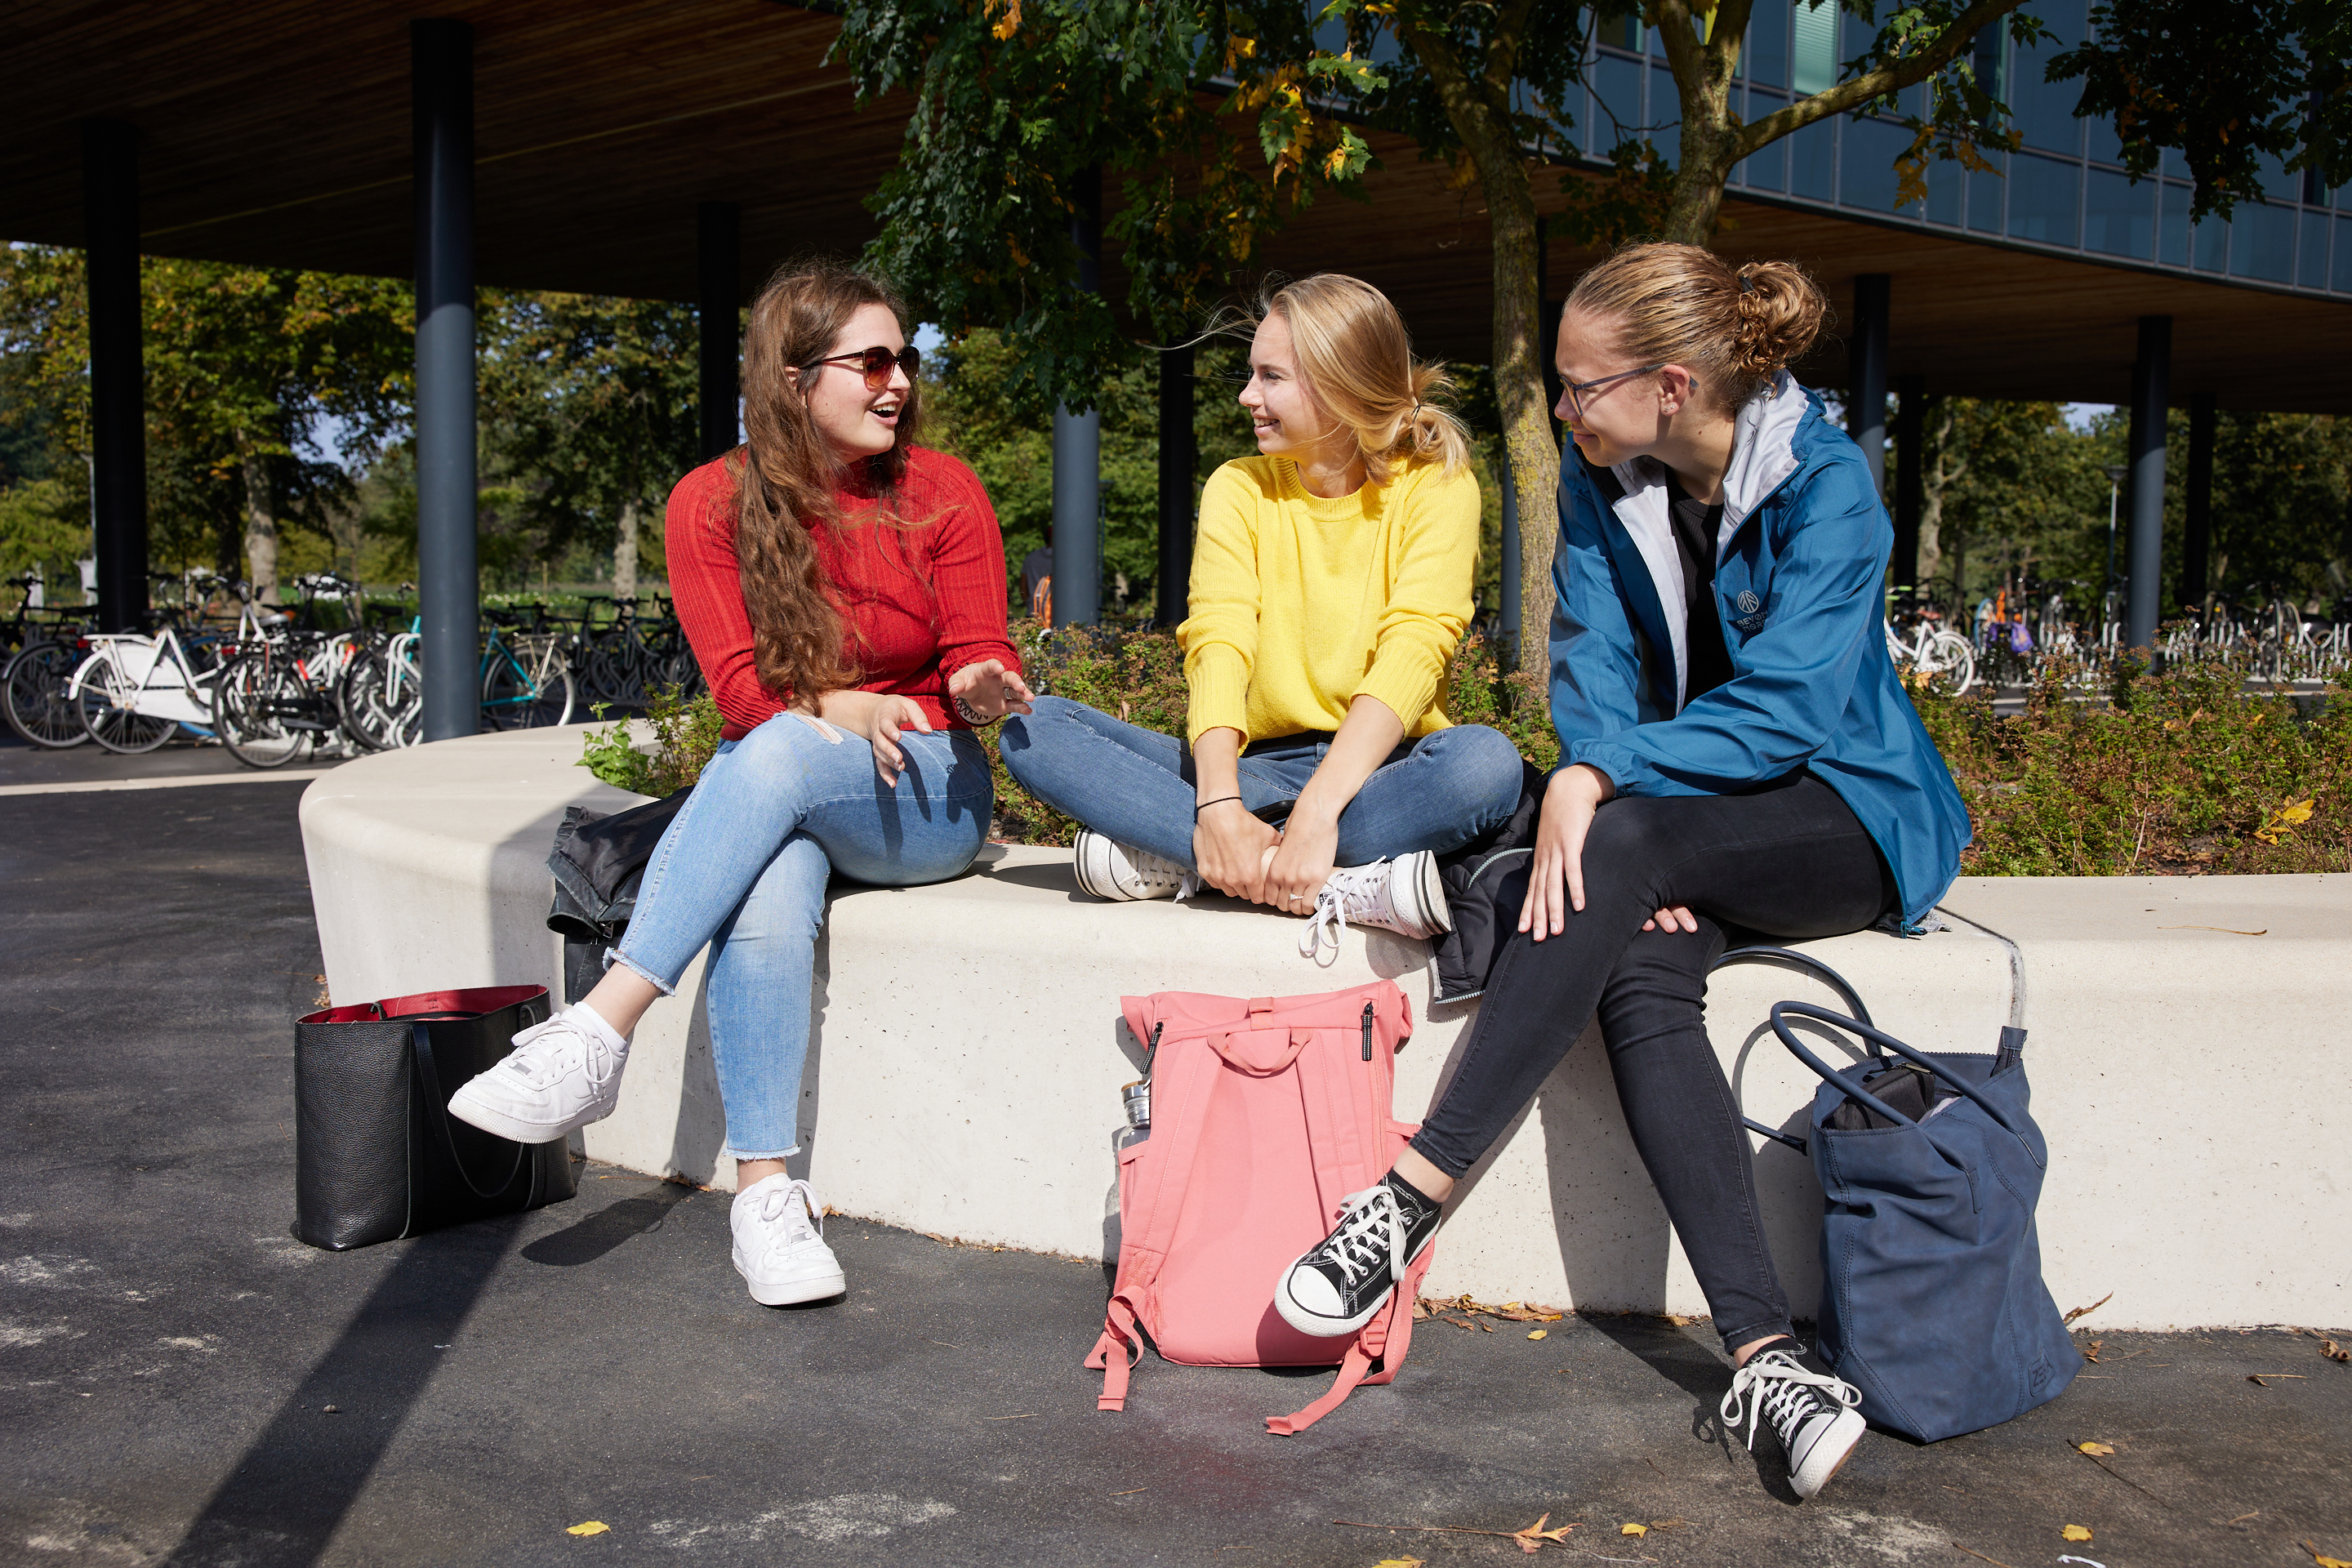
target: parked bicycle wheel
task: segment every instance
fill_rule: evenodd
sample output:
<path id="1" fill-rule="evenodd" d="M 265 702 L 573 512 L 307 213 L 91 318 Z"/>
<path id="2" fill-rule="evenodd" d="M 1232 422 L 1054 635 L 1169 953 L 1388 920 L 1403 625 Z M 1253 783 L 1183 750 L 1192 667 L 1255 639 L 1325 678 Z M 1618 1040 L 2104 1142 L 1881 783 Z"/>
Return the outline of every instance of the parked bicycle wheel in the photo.
<path id="1" fill-rule="evenodd" d="M 1977 677 L 1976 658 L 1968 639 L 1954 632 L 1945 630 L 1937 632 L 1930 641 L 1923 667 L 1932 677 L 1947 683 L 1955 696 L 1963 695 L 1975 684 Z"/>
<path id="2" fill-rule="evenodd" d="M 377 646 L 356 653 L 336 688 L 336 701 L 344 731 L 366 750 L 378 751 L 415 744 L 421 726 L 421 690 L 413 655 Z"/>
<path id="3" fill-rule="evenodd" d="M 47 639 L 30 642 L 8 660 L 0 676 L 0 688 L 5 688 L 5 716 L 10 728 L 31 745 L 61 749 L 81 744 L 90 737 L 68 689 L 72 673 L 82 656 L 73 645 Z"/>
<path id="4" fill-rule="evenodd" d="M 539 647 L 497 647 L 491 651 L 484 675 L 481 716 L 486 728 L 513 730 L 561 725 L 569 721 L 577 698 L 573 679 L 559 647 L 551 641 Z"/>
<path id="5" fill-rule="evenodd" d="M 68 696 L 88 735 L 104 749 L 123 754 L 143 753 L 162 746 L 178 729 L 174 721 L 149 716 L 136 710 L 138 685 L 128 677 L 113 647 L 102 647 L 91 652 L 73 672 Z"/>
<path id="6" fill-rule="evenodd" d="M 265 647 L 239 655 L 223 668 L 215 687 L 214 701 L 217 732 L 225 747 L 242 763 L 260 769 L 278 768 L 310 754 L 317 731 L 298 722 L 310 693 L 281 650 Z"/>

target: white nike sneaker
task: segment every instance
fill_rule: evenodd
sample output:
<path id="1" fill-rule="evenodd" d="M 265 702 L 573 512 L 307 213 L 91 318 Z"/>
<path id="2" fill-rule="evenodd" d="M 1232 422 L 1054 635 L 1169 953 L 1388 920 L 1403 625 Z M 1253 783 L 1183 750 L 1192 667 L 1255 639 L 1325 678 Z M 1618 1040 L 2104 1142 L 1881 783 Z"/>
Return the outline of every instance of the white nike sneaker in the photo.
<path id="1" fill-rule="evenodd" d="M 809 1183 L 779 1173 L 762 1179 L 736 1195 L 730 1212 L 734 1265 L 745 1279 L 752 1299 L 764 1305 L 778 1306 L 820 1300 L 841 1294 L 846 1287 L 841 1265 L 822 1237 L 822 1208 Z"/>
<path id="2" fill-rule="evenodd" d="M 1336 954 L 1348 924 L 1380 927 L 1411 938 L 1424 939 L 1454 929 L 1434 853 L 1421 850 L 1394 858 L 1334 870 L 1320 893 L 1299 943 L 1301 954 L 1320 960 L 1320 951 L 1327 946 Z"/>
<path id="3" fill-rule="evenodd" d="M 1074 868 L 1081 889 L 1097 898 L 1122 901 L 1166 899 L 1183 900 L 1199 892 L 1197 874 L 1169 859 L 1119 844 L 1090 828 L 1080 828 L 1074 844 Z"/>
<path id="4" fill-rule="evenodd" d="M 478 1075 L 451 1096 L 449 1114 L 486 1131 L 528 1144 L 551 1142 L 614 1113 L 629 1045 L 592 1012 L 577 1005 L 514 1036 L 512 1051 L 494 1068 Z"/>
<path id="5" fill-rule="evenodd" d="M 1781 1443 L 1789 1468 L 1790 1487 L 1801 1499 L 1816 1496 L 1849 1458 L 1867 1425 L 1857 1408 L 1861 1392 L 1832 1373 L 1819 1373 L 1804 1365 L 1794 1344 L 1785 1341 L 1754 1355 L 1737 1373 L 1718 1413 L 1731 1430 L 1742 1425 L 1742 1397 L 1747 1401 L 1748 1445 L 1752 1451 L 1757 1429 L 1768 1423 Z"/>

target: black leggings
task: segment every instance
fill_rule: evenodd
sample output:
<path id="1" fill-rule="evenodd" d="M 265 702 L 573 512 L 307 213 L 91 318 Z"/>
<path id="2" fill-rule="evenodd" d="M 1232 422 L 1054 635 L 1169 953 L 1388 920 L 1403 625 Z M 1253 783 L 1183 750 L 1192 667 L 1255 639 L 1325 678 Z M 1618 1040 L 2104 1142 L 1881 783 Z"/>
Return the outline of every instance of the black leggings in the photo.
<path id="1" fill-rule="evenodd" d="M 1739 795 L 1617 798 L 1597 812 L 1582 856 L 1587 906 L 1541 943 L 1515 934 L 1496 963 L 1478 1017 L 1450 1085 L 1411 1146 L 1457 1178 L 1484 1154 L 1559 1063 L 1596 1011 L 1628 1127 L 1704 1291 L 1727 1348 L 1790 1330 L 1790 1312 L 1760 1228 L 1748 1134 L 1703 1023 L 1706 973 L 1726 948 L 1726 930 L 1801 941 L 1863 930 L 1896 906 L 1895 887 L 1874 844 L 1836 792 L 1802 772 Z M 1658 908 L 1681 904 L 1699 919 L 1697 933 L 1641 931 Z"/>

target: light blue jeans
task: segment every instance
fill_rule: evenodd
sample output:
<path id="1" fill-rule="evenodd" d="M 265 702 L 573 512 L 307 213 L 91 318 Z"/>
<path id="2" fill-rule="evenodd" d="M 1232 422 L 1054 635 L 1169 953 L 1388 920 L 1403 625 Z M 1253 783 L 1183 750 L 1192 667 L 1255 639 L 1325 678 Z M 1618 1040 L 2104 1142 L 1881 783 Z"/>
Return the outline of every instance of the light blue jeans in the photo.
<path id="1" fill-rule="evenodd" d="M 706 973 L 711 1047 L 727 1121 L 725 1154 L 740 1160 L 778 1159 L 798 1151 L 802 1081 L 810 1029 L 814 941 L 824 922 L 829 875 L 882 887 L 943 881 L 965 871 L 985 841 L 993 804 L 985 750 L 970 731 L 903 731 L 898 742 L 908 763 L 894 790 L 877 774 L 870 743 L 835 725 L 836 743 L 801 717 L 784 713 L 719 749 L 648 861 L 633 918 L 614 957 L 668 995 L 707 942 L 715 949 Z"/>
<path id="2" fill-rule="evenodd" d="M 1007 719 L 999 746 L 1007 769 L 1030 793 L 1106 837 L 1192 868 L 1195 787 L 1192 757 L 1182 742 L 1067 700 L 1051 696 L 1036 699 L 1032 717 Z M 1339 816 L 1336 863 L 1351 867 L 1423 849 L 1444 854 L 1508 819 L 1521 798 L 1522 760 L 1507 737 L 1486 726 L 1454 726 L 1399 745 Z M 1254 812 L 1296 799 L 1330 748 L 1331 733 L 1313 732 L 1253 743 L 1240 762 L 1238 784 L 1244 806 Z"/>

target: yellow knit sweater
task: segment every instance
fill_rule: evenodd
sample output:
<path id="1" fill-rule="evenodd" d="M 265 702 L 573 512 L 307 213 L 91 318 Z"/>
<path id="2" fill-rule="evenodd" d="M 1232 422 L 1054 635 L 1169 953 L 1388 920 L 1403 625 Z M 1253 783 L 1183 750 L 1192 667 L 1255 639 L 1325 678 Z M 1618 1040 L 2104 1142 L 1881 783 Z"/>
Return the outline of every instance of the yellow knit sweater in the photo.
<path id="1" fill-rule="evenodd" d="M 1214 727 L 1234 727 L 1249 741 L 1339 728 L 1355 696 L 1372 695 L 1396 712 L 1412 738 L 1451 726 L 1444 706 L 1444 673 L 1470 616 L 1482 501 L 1475 479 L 1465 469 L 1446 478 L 1440 464 L 1413 464 L 1384 489 L 1368 485 L 1351 496 L 1327 500 L 1308 494 L 1290 459 L 1255 456 L 1223 464 L 1204 486 L 1190 586 L 1191 616 L 1178 630 L 1189 688 L 1188 734 L 1193 738 Z"/>

